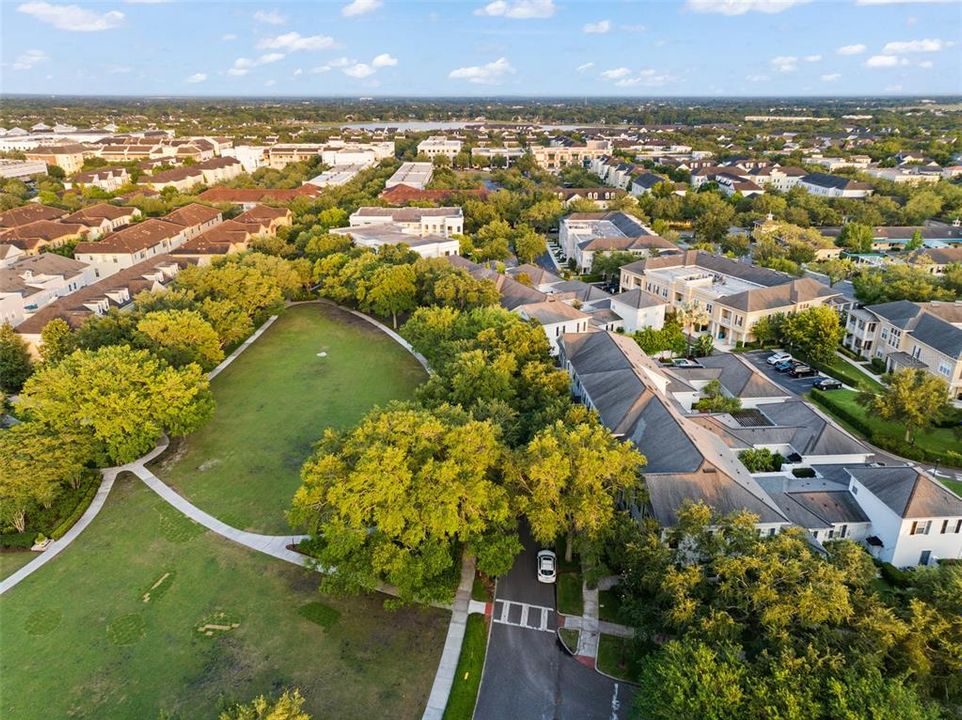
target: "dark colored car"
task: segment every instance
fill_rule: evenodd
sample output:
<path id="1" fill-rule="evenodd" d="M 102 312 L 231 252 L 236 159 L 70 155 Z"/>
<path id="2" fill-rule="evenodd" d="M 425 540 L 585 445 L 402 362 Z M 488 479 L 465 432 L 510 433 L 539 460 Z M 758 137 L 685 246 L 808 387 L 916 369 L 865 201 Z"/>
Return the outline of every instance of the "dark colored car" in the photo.
<path id="1" fill-rule="evenodd" d="M 822 378 L 813 383 L 813 388 L 824 391 L 841 389 L 843 386 L 841 382 L 833 378 Z"/>
<path id="2" fill-rule="evenodd" d="M 808 365 L 800 364 L 795 366 L 788 372 L 792 377 L 797 378 L 812 377 L 817 375 L 817 371 Z"/>
<path id="3" fill-rule="evenodd" d="M 788 372 L 795 367 L 795 362 L 790 360 L 777 363 L 774 367 L 774 370 L 779 373 L 784 373 Z"/>

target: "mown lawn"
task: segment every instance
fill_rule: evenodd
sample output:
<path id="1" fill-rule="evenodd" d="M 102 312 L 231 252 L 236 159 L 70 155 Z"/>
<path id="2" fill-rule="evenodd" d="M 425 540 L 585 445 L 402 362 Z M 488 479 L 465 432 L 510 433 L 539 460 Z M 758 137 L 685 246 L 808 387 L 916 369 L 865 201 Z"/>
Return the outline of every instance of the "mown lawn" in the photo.
<path id="1" fill-rule="evenodd" d="M 634 652 L 632 639 L 603 634 L 599 637 L 599 645 L 597 661 L 597 668 L 607 674 L 620 679 L 637 682 L 640 668 L 640 663 Z"/>
<path id="2" fill-rule="evenodd" d="M 833 411 L 836 407 L 854 418 L 872 433 L 876 444 L 880 444 L 878 438 L 891 438 L 901 441 L 905 432 L 904 426 L 897 422 L 883 420 L 870 414 L 864 407 L 857 402 L 858 392 L 843 389 L 826 392 L 811 391 L 812 400 L 819 394 L 817 406 L 835 416 L 843 426 L 859 435 L 865 435 L 864 430 Z M 958 452 L 961 444 L 951 428 L 934 427 L 923 431 L 917 431 L 914 435 L 914 444 L 925 451 L 942 455 L 950 451 Z M 892 448 L 892 452 L 898 452 L 898 448 Z"/>
<path id="3" fill-rule="evenodd" d="M 27 551 L 21 551 L 17 552 L 8 552 L 0 553 L 0 580 L 4 579 L 38 556 L 38 553 Z"/>
<path id="4" fill-rule="evenodd" d="M 119 479 L 100 515 L 68 549 L 41 570 L 0 597 L 0 678 L 0 717 L 24 720 L 76 717 L 141 720 L 162 717 L 213 720 L 224 705 L 296 685 L 305 694 L 307 710 L 316 718 L 420 718 L 431 686 L 445 637 L 448 613 L 430 609 L 383 610 L 381 595 L 334 599 L 318 594 L 316 574 L 228 542 L 179 515 L 131 475 Z"/>
<path id="5" fill-rule="evenodd" d="M 488 632 L 485 617 L 480 614 L 469 614 L 465 634 L 451 692 L 442 720 L 471 720 L 477 699 L 485 657 Z"/>
<path id="6" fill-rule="evenodd" d="M 325 305 L 313 304 L 290 307 L 260 338 L 211 383 L 218 408 L 213 419 L 199 431 L 173 445 L 171 450 L 152 467 L 156 474 L 203 509 L 235 527 L 261 532 L 281 534 L 290 530 L 285 515 L 299 482 L 299 469 L 326 427 L 344 428 L 353 425 L 373 406 L 412 397 L 414 389 L 426 377 L 422 368 L 410 354 L 380 330 L 342 310 Z"/>

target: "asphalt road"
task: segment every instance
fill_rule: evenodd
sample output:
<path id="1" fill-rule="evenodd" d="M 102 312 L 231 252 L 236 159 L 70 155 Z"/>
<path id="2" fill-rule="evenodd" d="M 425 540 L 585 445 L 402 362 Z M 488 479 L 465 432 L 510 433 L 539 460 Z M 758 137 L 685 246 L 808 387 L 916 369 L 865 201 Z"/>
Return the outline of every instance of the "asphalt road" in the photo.
<path id="1" fill-rule="evenodd" d="M 535 574 L 537 546 L 529 537 L 523 536 L 525 548 L 510 572 L 498 582 L 493 623 L 487 653 L 485 668 L 474 718 L 481 720 L 621 720 L 628 717 L 634 688 L 614 681 L 579 663 L 562 648 L 555 633 L 556 623 L 554 585 L 539 583 Z"/>

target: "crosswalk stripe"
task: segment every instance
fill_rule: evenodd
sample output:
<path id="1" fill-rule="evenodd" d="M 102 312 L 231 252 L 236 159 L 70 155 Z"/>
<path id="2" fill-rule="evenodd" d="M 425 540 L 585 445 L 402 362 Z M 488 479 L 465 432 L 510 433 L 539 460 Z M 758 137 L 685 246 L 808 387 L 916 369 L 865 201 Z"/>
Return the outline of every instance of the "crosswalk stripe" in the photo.
<path id="1" fill-rule="evenodd" d="M 553 608 L 506 600 L 496 600 L 496 604 L 501 603 L 500 611 L 493 612 L 493 622 L 501 624 L 533 630 L 554 633 L 548 626 L 550 614 L 554 612 Z M 510 611 L 512 606 L 518 606 L 521 610 L 519 621 L 509 621 Z M 538 611 L 539 617 L 539 623 L 535 626 L 528 624 L 532 609 Z"/>

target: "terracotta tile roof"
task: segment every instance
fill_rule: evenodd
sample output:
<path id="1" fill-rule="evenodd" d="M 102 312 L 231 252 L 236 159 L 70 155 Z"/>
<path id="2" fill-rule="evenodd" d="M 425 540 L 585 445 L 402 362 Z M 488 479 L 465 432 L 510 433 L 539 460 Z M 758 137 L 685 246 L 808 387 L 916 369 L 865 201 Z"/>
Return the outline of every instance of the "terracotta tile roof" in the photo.
<path id="1" fill-rule="evenodd" d="M 114 205 L 107 203 L 100 203 L 95 205 L 83 208 L 67 216 L 62 218 L 62 222 L 72 222 L 86 224 L 91 221 L 101 221 L 105 219 L 113 221 L 125 217 L 134 215 L 138 212 L 136 208 L 119 206 Z"/>
<path id="2" fill-rule="evenodd" d="M 220 217 L 221 211 L 214 208 L 196 203 L 191 203 L 172 211 L 163 217 L 164 220 L 188 227 L 192 227 L 203 224 Z"/>
<path id="3" fill-rule="evenodd" d="M 298 197 L 311 197 L 317 195 L 322 189 L 307 185 L 294 189 L 231 188 L 223 187 L 216 187 L 210 188 L 199 195 L 198 199 L 205 202 L 238 204 L 245 203 L 262 203 L 268 201 L 289 202 Z"/>
<path id="4" fill-rule="evenodd" d="M 80 224 L 55 222 L 47 220 L 39 220 L 22 226 L 5 230 L 0 233 L 0 238 L 5 242 L 17 245 L 17 240 L 28 240 L 39 239 L 51 241 L 67 237 L 87 234 L 90 230 L 85 226 Z"/>
<path id="5" fill-rule="evenodd" d="M 184 230 L 183 226 L 162 219 L 152 218 L 139 223 L 135 224 L 108 235 L 98 242 L 86 242 L 78 244 L 75 250 L 75 254 L 103 254 L 107 253 L 128 254 L 138 252 L 154 246 L 166 239 L 174 238 Z"/>
<path id="6" fill-rule="evenodd" d="M 0 214 L 0 228 L 11 228 L 25 225 L 40 220 L 53 220 L 61 218 L 67 214 L 64 209 L 32 203 L 23 206 L 10 209 Z"/>

